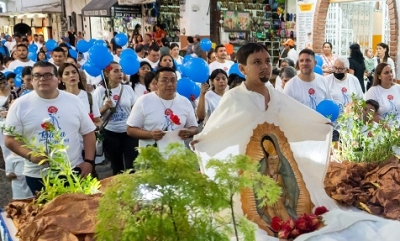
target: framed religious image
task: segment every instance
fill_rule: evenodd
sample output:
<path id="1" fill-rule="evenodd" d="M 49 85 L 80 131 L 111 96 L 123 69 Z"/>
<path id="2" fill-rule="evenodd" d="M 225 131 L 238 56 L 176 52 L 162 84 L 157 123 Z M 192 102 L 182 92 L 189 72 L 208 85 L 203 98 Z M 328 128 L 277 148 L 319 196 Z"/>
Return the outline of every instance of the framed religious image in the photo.
<path id="1" fill-rule="evenodd" d="M 250 16 L 249 12 L 237 11 L 224 11 L 223 14 L 223 27 L 225 32 L 245 32 L 250 31 Z"/>

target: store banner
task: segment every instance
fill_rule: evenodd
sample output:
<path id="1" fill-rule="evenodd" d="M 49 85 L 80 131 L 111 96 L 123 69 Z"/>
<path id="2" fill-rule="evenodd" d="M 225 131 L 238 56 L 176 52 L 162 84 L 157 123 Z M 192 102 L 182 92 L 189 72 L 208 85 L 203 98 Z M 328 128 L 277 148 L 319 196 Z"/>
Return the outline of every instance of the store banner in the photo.
<path id="1" fill-rule="evenodd" d="M 241 32 L 246 31 L 250 31 L 250 20 L 251 20 L 249 12 L 239 11 L 223 11 L 223 27 L 225 32 L 237 32 L 237 31 Z"/>
<path id="2" fill-rule="evenodd" d="M 113 7 L 112 12 L 114 17 L 124 17 L 141 18 L 142 16 L 142 10 L 140 5 L 137 5 L 133 6 L 117 6 Z"/>
<path id="3" fill-rule="evenodd" d="M 156 2 L 156 0 L 118 0 L 118 5 L 136 5 L 152 3 Z"/>
<path id="4" fill-rule="evenodd" d="M 297 36 L 296 43 L 296 49 L 299 51 L 306 48 L 313 49 L 313 23 L 316 4 L 318 0 L 297 0 L 296 15 L 296 32 Z"/>

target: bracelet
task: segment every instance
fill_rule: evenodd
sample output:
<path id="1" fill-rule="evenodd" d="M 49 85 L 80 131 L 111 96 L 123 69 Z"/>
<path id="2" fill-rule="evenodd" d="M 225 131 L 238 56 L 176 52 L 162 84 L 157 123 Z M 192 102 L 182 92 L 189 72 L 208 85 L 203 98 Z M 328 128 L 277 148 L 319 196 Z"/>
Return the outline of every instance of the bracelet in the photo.
<path id="1" fill-rule="evenodd" d="M 90 163 L 93 167 L 95 164 L 95 162 L 93 160 L 85 159 L 84 158 L 84 162 Z"/>
<path id="2" fill-rule="evenodd" d="M 33 162 L 31 160 L 31 153 L 29 153 L 27 159 L 29 162 Z"/>

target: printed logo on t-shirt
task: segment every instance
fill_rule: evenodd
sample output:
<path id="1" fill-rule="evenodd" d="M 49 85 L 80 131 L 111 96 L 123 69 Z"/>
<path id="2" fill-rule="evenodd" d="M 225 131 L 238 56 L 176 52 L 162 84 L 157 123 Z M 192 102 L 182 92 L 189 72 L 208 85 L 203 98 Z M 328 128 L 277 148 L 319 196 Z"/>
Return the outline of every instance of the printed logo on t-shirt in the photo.
<path id="1" fill-rule="evenodd" d="M 54 128 L 54 129 L 59 130 L 61 131 L 62 129 L 59 122 L 59 115 L 57 115 L 58 111 L 58 108 L 55 106 L 49 106 L 47 109 L 48 114 L 48 118 L 47 118 L 42 122 L 50 122 Z M 39 133 L 39 142 L 46 142 L 46 143 L 52 140 L 53 136 L 53 134 L 49 132 L 50 131 L 44 129 L 44 130 Z M 64 138 L 64 143 L 68 143 L 69 142 L 69 138 L 65 138 L 66 134 L 65 132 L 61 132 L 61 137 Z"/>
<path id="2" fill-rule="evenodd" d="M 110 121 L 114 122 L 118 122 L 126 120 L 128 118 L 128 114 L 122 109 L 120 105 L 116 106 L 116 112 L 111 116 Z"/>
<path id="3" fill-rule="evenodd" d="M 309 104 L 310 108 L 314 109 L 315 111 L 316 107 L 316 97 L 313 95 L 315 94 L 315 90 L 312 88 L 311 87 L 308 91 L 310 102 Z"/>
<path id="4" fill-rule="evenodd" d="M 113 100 L 114 100 L 118 101 L 119 97 L 119 95 L 113 95 Z"/>
<path id="5" fill-rule="evenodd" d="M 228 67 L 225 66 L 223 69 L 226 73 L 228 71 Z"/>
<path id="6" fill-rule="evenodd" d="M 387 97 L 388 101 L 390 104 L 390 110 L 388 112 L 384 113 L 384 118 L 385 118 L 390 115 L 393 115 L 396 120 L 398 115 L 396 104 L 395 106 L 395 104 L 393 100 L 394 100 L 394 99 L 393 95 L 388 95 Z"/>
<path id="7" fill-rule="evenodd" d="M 341 113 L 342 112 L 344 111 L 344 107 L 350 102 L 349 99 L 349 97 L 347 93 L 347 89 L 346 87 L 342 87 L 341 91 L 342 93 L 342 103 L 339 103 L 339 108 Z"/>

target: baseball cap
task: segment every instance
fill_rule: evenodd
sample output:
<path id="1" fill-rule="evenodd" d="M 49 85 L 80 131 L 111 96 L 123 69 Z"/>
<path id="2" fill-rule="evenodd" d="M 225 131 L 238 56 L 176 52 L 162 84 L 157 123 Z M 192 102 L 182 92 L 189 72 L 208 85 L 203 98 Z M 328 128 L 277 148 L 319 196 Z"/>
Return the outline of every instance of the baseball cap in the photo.
<path id="1" fill-rule="evenodd" d="M 69 38 L 67 37 L 61 37 L 62 40 L 65 41 L 69 42 Z"/>
<path id="2" fill-rule="evenodd" d="M 293 40 L 291 39 L 289 39 L 285 41 L 282 45 L 287 45 L 293 47 L 295 44 Z"/>

